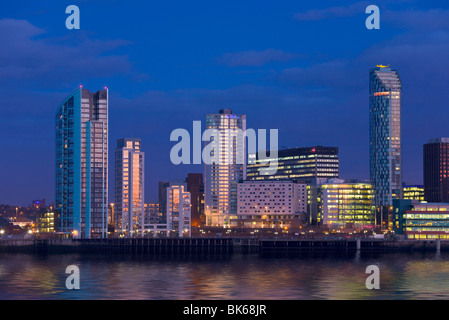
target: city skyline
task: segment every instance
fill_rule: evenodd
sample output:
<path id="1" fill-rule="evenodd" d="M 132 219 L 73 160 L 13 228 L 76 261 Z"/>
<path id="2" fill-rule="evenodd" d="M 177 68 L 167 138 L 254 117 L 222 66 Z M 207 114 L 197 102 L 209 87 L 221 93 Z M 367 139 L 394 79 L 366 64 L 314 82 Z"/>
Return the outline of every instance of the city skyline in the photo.
<path id="1" fill-rule="evenodd" d="M 158 307 L 168 306 L 165 316 L 227 318 L 260 317 L 284 319 L 295 313 L 301 300 L 449 300 L 449 58 L 449 2 L 440 0 L 384 0 L 376 3 L 363 0 L 281 1 L 147 1 L 85 0 L 69 1 L 0 1 L 0 142 L 0 295 L 1 300 L 146 300 Z"/>
<path id="2" fill-rule="evenodd" d="M 9 49 L 7 65 L 23 65 L 25 70 L 12 69 L 1 73 L 3 104 L 1 133 L 10 152 L 0 159 L 1 180 L 11 182 L 0 190 L 0 203 L 26 205 L 33 199 L 44 198 L 54 203 L 54 162 L 52 119 L 55 108 L 71 90 L 81 84 L 93 90 L 107 86 L 111 88 L 110 140 L 115 141 L 122 136 L 139 137 L 148 150 L 155 151 L 147 158 L 146 197 L 149 201 L 157 200 L 157 182 L 186 176 L 188 172 L 202 173 L 202 166 L 169 166 L 169 132 L 177 128 L 191 128 L 191 121 L 204 119 L 204 114 L 223 108 L 233 109 L 235 113 L 247 115 L 249 128 L 279 128 L 279 146 L 300 147 L 315 145 L 336 145 L 340 151 L 340 176 L 344 178 L 367 179 L 369 175 L 368 161 L 367 70 L 378 64 L 390 65 L 399 71 L 404 85 L 403 180 L 410 184 L 422 184 L 422 145 L 432 138 L 447 136 L 444 119 L 447 111 L 447 94 L 444 88 L 448 75 L 444 73 L 448 48 L 443 42 L 449 35 L 447 5 L 434 2 L 395 5 L 389 2 L 380 7 L 382 14 L 382 26 L 378 33 L 370 33 L 363 25 L 363 3 L 340 4 L 345 15 L 339 16 L 328 9 L 337 5 L 326 1 L 320 6 L 286 3 L 282 6 L 261 5 L 258 17 L 250 15 L 251 8 L 243 5 L 240 12 L 233 12 L 231 4 L 214 11 L 214 19 L 200 15 L 213 4 L 193 14 L 191 18 L 210 26 L 208 30 L 200 30 L 192 24 L 182 31 L 185 6 L 170 10 L 164 3 L 155 8 L 144 5 L 153 19 L 133 19 L 137 29 L 131 32 L 118 22 L 118 15 L 125 13 L 123 23 L 131 21 L 120 4 L 113 4 L 104 9 L 111 19 L 100 25 L 94 25 L 99 4 L 82 4 L 83 24 L 77 35 L 59 27 L 58 8 L 53 9 L 45 2 L 30 5 L 25 12 L 19 4 L 8 4 L 7 16 L 0 17 L 1 39 Z M 221 27 L 223 16 L 230 16 L 234 22 L 224 33 Z M 167 23 L 157 19 L 155 12 L 167 14 Z M 158 30 L 138 42 L 146 30 Z M 178 48 L 187 47 L 196 49 L 176 54 Z M 82 49 L 85 60 L 81 60 L 74 46 Z M 177 115 L 188 111 L 189 119 Z M 108 188 L 114 186 L 111 174 Z M 113 160 L 113 150 L 109 149 L 109 158 Z M 293 35 L 298 35 L 297 41 L 291 41 Z M 312 28 L 315 32 L 304 33 Z"/>

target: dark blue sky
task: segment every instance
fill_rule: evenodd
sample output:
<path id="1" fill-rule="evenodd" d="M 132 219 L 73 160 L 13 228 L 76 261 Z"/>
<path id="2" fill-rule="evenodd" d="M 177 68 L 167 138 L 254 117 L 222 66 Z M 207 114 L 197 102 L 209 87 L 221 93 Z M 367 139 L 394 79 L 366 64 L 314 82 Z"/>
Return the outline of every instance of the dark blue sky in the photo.
<path id="1" fill-rule="evenodd" d="M 404 181 L 411 183 L 422 183 L 422 146 L 430 137 L 449 136 L 448 120 L 449 112 L 449 3 L 445 1 L 378 1 L 374 2 L 332 1 L 192 1 L 1 1 L 0 9 L 0 203 L 24 205 L 39 197 L 54 201 L 54 113 L 64 97 L 80 84 L 94 92 L 108 85 L 110 89 L 110 164 L 117 139 L 123 137 L 140 137 L 146 154 L 146 200 L 156 200 L 157 181 L 183 178 L 190 172 L 202 172 L 202 165 L 171 165 L 169 154 L 174 143 L 169 141 L 170 132 L 177 128 L 191 129 L 193 120 L 205 121 L 205 115 L 226 107 L 247 115 L 248 128 L 279 129 L 279 145 L 287 147 L 321 145 L 340 147 L 341 178 L 368 178 L 368 70 L 378 64 L 390 65 L 399 72 L 403 85 L 403 155 Z M 381 30 L 367 30 L 365 8 L 371 4 L 379 5 L 381 12 Z M 79 5 L 81 13 L 81 30 L 67 30 L 65 8 L 71 4 Z"/>

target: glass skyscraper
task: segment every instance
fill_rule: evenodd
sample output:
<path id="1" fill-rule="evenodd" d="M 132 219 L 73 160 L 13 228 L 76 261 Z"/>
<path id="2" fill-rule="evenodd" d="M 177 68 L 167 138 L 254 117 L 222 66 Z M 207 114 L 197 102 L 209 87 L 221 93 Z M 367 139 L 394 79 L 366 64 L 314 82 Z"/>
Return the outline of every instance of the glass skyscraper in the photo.
<path id="1" fill-rule="evenodd" d="M 375 202 L 377 206 L 392 206 L 394 199 L 400 199 L 402 191 L 401 136 L 401 93 L 402 87 L 400 78 L 396 70 L 383 66 L 379 66 L 370 70 L 369 77 L 369 93 L 370 153 L 370 178 L 375 190 Z"/>
<path id="2" fill-rule="evenodd" d="M 72 235 L 76 238 L 102 238 L 107 237 L 108 201 L 108 89 L 93 92 L 79 87 L 66 98 L 60 105 L 57 110 L 55 122 L 56 126 L 56 176 L 56 186 L 55 190 L 57 231 Z"/>
<path id="3" fill-rule="evenodd" d="M 211 226 L 230 226 L 230 219 L 237 219 L 237 185 L 239 181 L 246 178 L 246 143 L 244 138 L 239 144 L 235 138 L 235 132 L 239 130 L 246 132 L 246 115 L 240 115 L 232 114 L 232 110 L 228 109 L 221 109 L 218 114 L 208 114 L 206 118 L 206 129 L 215 129 L 221 134 L 221 140 L 217 148 L 218 156 L 220 160 L 216 163 L 205 165 L 205 203 L 206 225 Z"/>
<path id="4" fill-rule="evenodd" d="M 116 233 L 128 236 L 137 235 L 139 231 L 143 231 L 144 211 L 144 154 L 141 150 L 141 140 L 137 138 L 124 138 L 118 140 L 115 155 L 115 229 Z"/>

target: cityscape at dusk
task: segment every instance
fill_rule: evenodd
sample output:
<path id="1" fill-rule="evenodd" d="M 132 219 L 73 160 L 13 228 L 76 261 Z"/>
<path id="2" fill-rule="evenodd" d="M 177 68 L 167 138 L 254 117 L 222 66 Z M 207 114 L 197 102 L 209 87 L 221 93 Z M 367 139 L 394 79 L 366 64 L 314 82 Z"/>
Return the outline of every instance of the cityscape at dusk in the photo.
<path id="1" fill-rule="evenodd" d="M 49 1 L 0 3 L 0 97 L 0 129 L 3 151 L 0 161 L 0 284 L 0 300 L 56 299 L 235 300 L 372 299 L 449 299 L 449 131 L 448 127 L 449 41 L 449 5 L 442 1 L 322 2 L 210 2 L 80 1 L 53 4 Z M 269 304 L 255 303 L 243 307 L 226 305 L 227 315 L 273 316 Z M 212 304 L 204 310 L 195 304 L 178 304 L 173 314 L 224 316 L 225 310 Z M 340 270 L 329 279 L 324 278 L 334 264 Z M 102 268 L 109 271 L 97 277 Z"/>

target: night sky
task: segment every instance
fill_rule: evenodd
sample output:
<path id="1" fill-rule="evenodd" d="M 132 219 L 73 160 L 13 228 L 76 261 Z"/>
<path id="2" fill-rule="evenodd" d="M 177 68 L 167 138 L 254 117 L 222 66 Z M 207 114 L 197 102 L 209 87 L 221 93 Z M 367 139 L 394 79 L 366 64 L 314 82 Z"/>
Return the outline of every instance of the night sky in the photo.
<path id="1" fill-rule="evenodd" d="M 169 139 L 172 130 L 182 127 L 192 132 L 192 121 L 201 120 L 204 126 L 205 115 L 228 107 L 238 114 L 247 114 L 247 128 L 279 129 L 279 145 L 289 147 L 320 145 L 340 147 L 340 177 L 369 179 L 369 122 L 368 99 L 369 69 L 378 64 L 389 65 L 398 71 L 403 85 L 402 123 L 404 182 L 422 184 L 422 146 L 429 138 L 449 136 L 449 3 L 445 1 L 387 1 L 365 2 L 339 1 L 105 1 L 31 1 L 1 1 L 0 10 L 0 203 L 26 205 L 35 199 L 46 198 L 48 202 L 54 201 L 54 170 L 55 112 L 60 102 L 80 84 L 94 92 L 108 85 L 110 92 L 110 170 L 113 165 L 116 140 L 123 137 L 140 137 L 146 156 L 146 201 L 157 200 L 157 181 L 184 178 L 188 172 L 203 172 L 203 165 L 171 165 L 170 150 L 175 143 Z M 67 30 L 65 8 L 72 4 L 78 5 L 81 12 L 81 30 Z M 372 3 L 380 7 L 380 30 L 367 30 L 365 8 Z M 110 171 L 110 190 L 113 186 L 113 170 Z"/>

